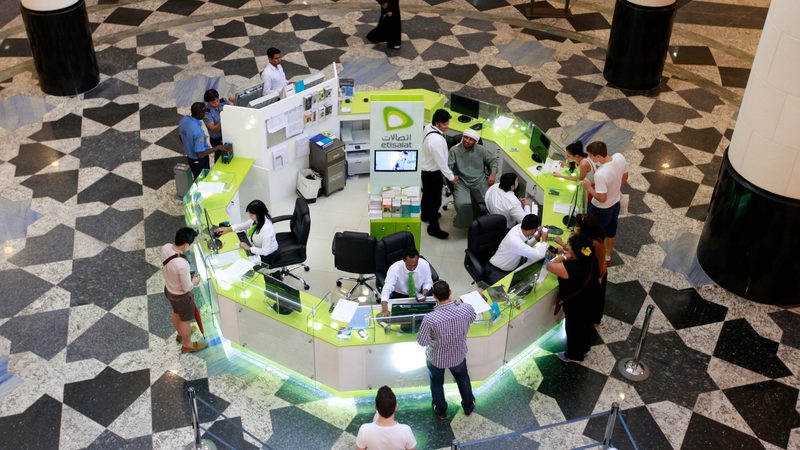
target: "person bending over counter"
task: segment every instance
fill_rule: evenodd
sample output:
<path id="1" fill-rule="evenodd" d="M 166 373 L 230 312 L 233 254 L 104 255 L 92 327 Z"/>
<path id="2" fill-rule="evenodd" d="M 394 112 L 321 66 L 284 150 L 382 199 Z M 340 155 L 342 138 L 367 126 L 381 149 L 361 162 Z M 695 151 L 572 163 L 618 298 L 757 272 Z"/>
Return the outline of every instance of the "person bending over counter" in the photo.
<path id="1" fill-rule="evenodd" d="M 486 268 L 487 282 L 492 285 L 514 270 L 526 261 L 537 261 L 543 259 L 547 249 L 546 234 L 541 232 L 539 216 L 529 214 L 523 218 L 522 223 L 511 228 L 501 242 L 494 256 L 489 261 Z"/>
<path id="2" fill-rule="evenodd" d="M 260 200 L 253 200 L 246 206 L 246 211 L 249 215 L 249 220 L 229 227 L 219 227 L 215 229 L 216 233 L 220 235 L 231 231 L 238 232 L 245 232 L 247 238 L 247 242 L 240 242 L 239 246 L 255 255 L 259 255 L 265 264 L 269 264 L 270 260 L 269 256 L 275 252 L 278 248 L 275 230 L 266 205 Z"/>
<path id="3" fill-rule="evenodd" d="M 496 214 L 503 215 L 506 219 L 508 229 L 521 222 L 526 215 L 531 214 L 531 210 L 530 201 L 525 198 L 517 198 L 515 192 L 518 187 L 517 175 L 513 173 L 505 173 L 500 178 L 500 182 L 489 187 L 485 195 L 485 200 L 487 211 L 491 214 Z"/>
<path id="4" fill-rule="evenodd" d="M 419 253 L 416 248 L 412 247 L 406 251 L 403 259 L 394 263 L 389 267 L 381 293 L 381 298 L 382 314 L 387 317 L 389 313 L 388 307 L 390 299 L 399 298 L 416 297 L 417 294 L 427 295 L 432 285 L 432 275 L 430 265 L 425 259 L 420 258 Z"/>
<path id="5" fill-rule="evenodd" d="M 579 171 L 577 176 L 563 175 L 557 172 L 552 173 L 553 177 L 562 178 L 571 181 L 581 181 L 587 178 L 592 182 L 594 173 L 597 168 L 596 164 L 590 159 L 585 151 L 581 141 L 576 141 L 566 146 L 566 160 L 577 163 Z"/>
<path id="6" fill-rule="evenodd" d="M 194 102 L 191 107 L 191 115 L 183 117 L 179 123 L 179 138 L 184 148 L 194 180 L 197 178 L 203 169 L 210 169 L 210 164 L 209 155 L 218 151 L 231 151 L 230 146 L 220 145 L 212 147 L 208 145 L 202 123 L 205 117 L 206 105 L 201 102 Z"/>
<path id="7" fill-rule="evenodd" d="M 470 191 L 476 188 L 484 196 L 488 187 L 494 184 L 498 167 L 498 158 L 479 144 L 480 134 L 475 130 L 467 128 L 463 133 L 461 142 L 449 149 L 448 165 L 455 176 L 453 195 L 456 212 L 454 220 L 454 228 L 467 229 L 473 220 Z M 487 166 L 490 174 L 486 175 Z"/>

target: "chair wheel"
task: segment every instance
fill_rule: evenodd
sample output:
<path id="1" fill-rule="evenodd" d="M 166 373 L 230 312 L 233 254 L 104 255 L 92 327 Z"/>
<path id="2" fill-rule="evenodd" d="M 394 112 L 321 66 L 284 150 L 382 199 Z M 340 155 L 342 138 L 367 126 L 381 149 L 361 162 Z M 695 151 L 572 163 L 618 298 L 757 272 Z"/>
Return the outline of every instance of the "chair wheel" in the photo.
<path id="1" fill-rule="evenodd" d="M 342 282 L 340 281 L 336 281 L 336 283 L 337 287 L 341 287 L 342 286 Z"/>
<path id="2" fill-rule="evenodd" d="M 308 266 L 304 266 L 304 270 L 307 272 L 310 271 L 310 267 Z"/>
<path id="3" fill-rule="evenodd" d="M 307 284 L 305 286 L 304 284 L 304 289 L 307 290 L 311 287 Z"/>

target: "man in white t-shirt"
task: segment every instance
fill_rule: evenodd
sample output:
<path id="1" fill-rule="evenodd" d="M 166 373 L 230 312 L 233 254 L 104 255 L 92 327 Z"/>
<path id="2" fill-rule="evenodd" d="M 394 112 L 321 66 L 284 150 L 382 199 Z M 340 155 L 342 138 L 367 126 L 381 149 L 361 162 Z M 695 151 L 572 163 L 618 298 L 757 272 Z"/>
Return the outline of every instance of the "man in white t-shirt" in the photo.
<path id="1" fill-rule="evenodd" d="M 628 175 L 628 165 L 623 155 L 619 153 L 609 156 L 606 144 L 600 141 L 596 141 L 589 144 L 586 148 L 589 158 L 600 167 L 596 171 L 594 177 L 594 187 L 589 179 L 583 181 L 584 189 L 593 197 L 587 212 L 598 219 L 606 234 L 606 261 L 610 261 L 615 243 L 620 208 L 621 188 L 627 181 Z"/>
<path id="2" fill-rule="evenodd" d="M 263 71 L 261 75 L 263 83 L 263 95 L 266 95 L 271 92 L 278 91 L 287 84 L 286 76 L 281 65 L 282 58 L 280 50 L 271 46 L 267 51 L 268 63 Z"/>
<path id="3" fill-rule="evenodd" d="M 356 446 L 358 450 L 414 450 L 416 446 L 416 440 L 409 426 L 396 422 L 394 416 L 397 406 L 396 396 L 388 386 L 382 386 L 377 393 L 375 401 L 376 414 L 372 423 L 363 424 L 359 429 L 356 440 Z"/>

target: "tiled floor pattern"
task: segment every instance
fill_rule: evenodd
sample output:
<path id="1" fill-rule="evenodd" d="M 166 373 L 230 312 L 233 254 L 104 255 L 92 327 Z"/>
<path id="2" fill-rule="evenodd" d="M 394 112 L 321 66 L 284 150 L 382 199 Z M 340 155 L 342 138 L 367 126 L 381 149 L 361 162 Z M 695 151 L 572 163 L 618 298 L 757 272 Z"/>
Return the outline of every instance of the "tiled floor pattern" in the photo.
<path id="1" fill-rule="evenodd" d="M 560 144 L 577 138 L 602 139 L 631 162 L 629 215 L 621 219 L 616 266 L 611 269 L 605 317 L 586 362 L 566 366 L 552 355 L 565 345 L 560 334 L 478 396 L 477 412 L 468 418 L 459 412 L 438 424 L 429 412 L 429 397 L 403 399 L 399 419 L 413 426 L 421 448 L 445 448 L 453 438 L 468 440 L 591 414 L 620 400 L 639 448 L 790 448 L 800 446 L 800 416 L 797 409 L 800 367 L 800 312 L 743 301 L 708 282 L 692 253 L 731 132 L 736 107 L 697 85 L 667 74 L 657 97 L 626 95 L 604 85 L 603 49 L 539 30 L 514 26 L 522 1 L 427 2 L 463 14 L 404 13 L 404 44 L 396 52 L 365 44 L 363 37 L 377 19 L 377 11 L 332 4 L 321 16 L 307 11 L 242 16 L 239 12 L 262 7 L 261 2 L 241 0 L 157 1 L 89 4 L 96 37 L 141 27 L 141 34 L 98 46 L 102 84 L 79 98 L 42 97 L 28 71 L 0 83 L 0 122 L 1 241 L 0 280 L 6 297 L 0 305 L 0 354 L 9 356 L 9 371 L 23 382 L 0 400 L 0 440 L 13 448 L 176 448 L 190 441 L 184 390 L 191 385 L 220 410 L 276 448 L 352 448 L 358 425 L 372 416 L 370 402 L 337 400 L 238 359 L 229 362 L 218 345 L 197 356 L 180 356 L 162 295 L 157 250 L 182 222 L 180 203 L 174 198 L 173 165 L 182 159 L 176 133 L 177 120 L 208 86 L 227 92 L 255 81 L 267 47 L 275 42 L 284 51 L 287 76 L 299 77 L 337 63 L 365 89 L 415 87 L 458 91 L 491 101 L 542 126 Z M 705 43 L 681 41 L 695 31 L 722 38 L 747 37 L 740 48 L 754 52 L 765 5 L 726 5 L 723 11 L 697 1 L 681 3 L 670 63 L 688 68 L 739 95 L 749 63 Z M 309 281 L 315 294 L 326 292 L 336 275 L 329 249 L 334 231 L 365 228 L 367 222 L 341 204 L 358 205 L 367 180 L 350 178 L 348 189 L 313 205 Z M 603 424 L 594 420 L 559 431 L 529 435 L 492 448 L 560 448 L 583 445 L 602 434 Z M 656 305 L 644 359 L 655 373 L 648 382 L 627 384 L 615 373 L 615 360 L 631 354 L 646 305 Z M 449 244 L 424 238 L 423 254 L 464 292 L 468 287 L 462 264 L 464 235 L 455 234 Z M 611 18 L 601 5 L 588 4 L 571 18 L 540 22 L 591 38 L 606 37 Z M 0 31 L 0 68 L 11 67 L 27 59 L 16 18 Z M 242 449 L 254 444 L 205 408 L 200 415 L 207 425 Z M 179 20 L 180 26 L 158 27 L 168 20 Z M 211 22 L 204 14 L 229 15 Z"/>

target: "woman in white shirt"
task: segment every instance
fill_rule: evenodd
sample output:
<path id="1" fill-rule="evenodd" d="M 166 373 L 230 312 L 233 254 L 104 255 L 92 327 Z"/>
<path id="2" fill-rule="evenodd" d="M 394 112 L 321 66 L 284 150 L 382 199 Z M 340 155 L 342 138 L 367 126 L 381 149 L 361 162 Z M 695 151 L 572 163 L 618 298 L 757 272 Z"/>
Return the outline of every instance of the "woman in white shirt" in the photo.
<path id="1" fill-rule="evenodd" d="M 566 146 L 566 159 L 574 162 L 578 165 L 579 171 L 577 176 L 563 175 L 557 172 L 552 173 L 553 177 L 562 178 L 572 181 L 581 181 L 588 177 L 590 181 L 593 179 L 593 175 L 596 169 L 596 165 L 594 163 L 585 152 L 581 141 L 576 141 Z"/>
<path id="2" fill-rule="evenodd" d="M 275 230 L 266 206 L 261 200 L 253 200 L 246 206 L 246 211 L 249 215 L 249 219 L 245 222 L 233 225 L 229 227 L 220 227 L 215 230 L 217 234 L 223 234 L 229 232 L 245 232 L 247 237 L 248 243 L 240 242 L 239 246 L 252 253 L 261 257 L 262 262 L 269 264 L 270 260 L 268 257 L 278 249 Z"/>

